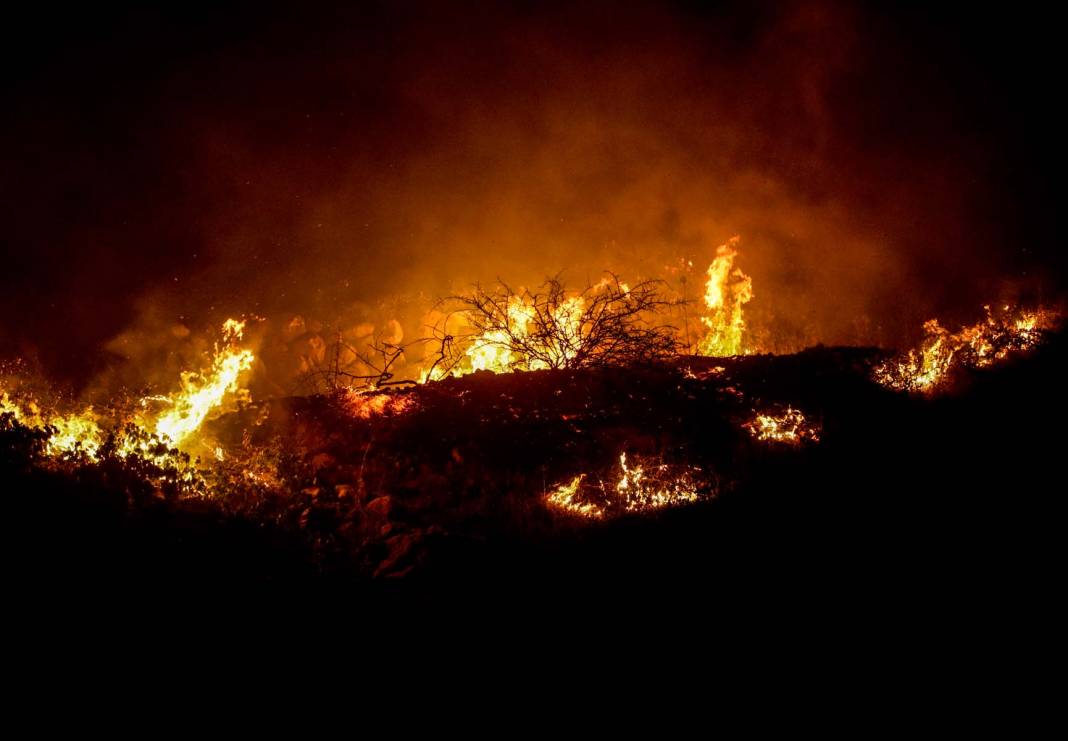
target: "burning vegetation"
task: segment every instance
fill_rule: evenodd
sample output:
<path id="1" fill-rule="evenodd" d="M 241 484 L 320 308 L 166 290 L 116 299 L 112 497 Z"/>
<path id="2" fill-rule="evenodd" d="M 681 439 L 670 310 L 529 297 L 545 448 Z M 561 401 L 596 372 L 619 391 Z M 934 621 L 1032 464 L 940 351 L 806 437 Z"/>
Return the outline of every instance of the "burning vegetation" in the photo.
<path id="1" fill-rule="evenodd" d="M 625 365 L 665 360 L 678 352 L 677 328 L 658 321 L 667 308 L 678 303 L 664 298 L 662 281 L 642 281 L 632 286 L 611 275 L 579 292 L 569 292 L 559 278 L 549 278 L 540 288 L 515 290 L 502 281 L 492 290 L 476 286 L 472 293 L 452 298 L 452 307 L 436 333 L 450 341 L 446 351 L 436 356 L 422 378 L 431 380 L 478 371 L 504 372 Z"/>
<path id="2" fill-rule="evenodd" d="M 672 295 L 663 280 L 644 280 L 631 285 L 610 273 L 604 279 L 578 292 L 568 291 L 559 277 L 550 278 L 537 289 L 514 289 L 502 281 L 490 290 L 477 285 L 472 292 L 449 300 L 446 315 L 434 333 L 440 348 L 420 377 L 423 382 L 479 371 L 505 372 L 607 366 L 622 366 L 666 360 L 688 349 L 678 327 L 664 320 L 673 310 L 684 306 L 685 301 Z M 698 354 L 715 357 L 741 355 L 753 350 L 746 344 L 744 306 L 753 298 L 752 279 L 734 264 L 741 238 L 734 237 L 716 249 L 716 257 L 707 269 L 701 322 L 706 332 L 697 345 Z"/>
<path id="3" fill-rule="evenodd" d="M 754 295 L 752 281 L 737 265 L 740 241 L 733 239 L 715 250 L 700 303 L 702 335 L 695 344 L 673 320 L 688 307 L 669 283 L 654 279 L 628 282 L 612 274 L 575 292 L 555 276 L 536 288 L 479 287 L 441 303 L 430 336 L 404 343 L 400 332 L 351 338 L 338 331 L 332 353 L 319 346 L 319 361 L 301 366 L 316 393 L 252 399 L 247 383 L 258 360 L 244 340 L 245 322 L 228 319 L 202 368 L 181 373 L 176 389 L 119 403 L 75 405 L 74 412 L 9 380 L 0 391 L 0 438 L 13 440 L 4 455 L 9 464 L 82 480 L 89 472 L 120 471 L 128 507 L 163 500 L 179 510 L 185 502 L 204 502 L 229 517 L 265 524 L 291 535 L 319 569 L 342 561 L 364 577 L 397 577 L 421 569 L 443 540 L 555 531 L 557 527 L 601 528 L 656 512 L 705 506 L 743 488 L 766 467 L 787 466 L 825 444 L 825 419 L 850 420 L 849 406 L 871 402 L 882 386 L 907 392 L 939 388 L 955 369 L 983 368 L 1035 348 L 1058 326 L 1058 313 L 1048 309 L 987 308 L 985 321 L 950 333 L 937 320 L 928 321 L 920 348 L 890 358 L 878 350 L 817 348 L 794 355 L 759 354 L 744 312 Z"/>
<path id="4" fill-rule="evenodd" d="M 614 621 L 639 638 L 682 624 L 732 644 L 731 617 L 758 626 L 761 645 L 814 636 L 805 619 L 837 635 L 915 646 L 910 629 L 968 650 L 993 635 L 1034 637 L 1036 621 L 1056 622 L 1063 444 L 1068 356 L 1060 211 L 1059 27 L 1031 9 L 793 0 L 783 3 L 326 3 L 94 6 L 60 14 L 45 4 L 15 4 L 5 98 L 0 333 L 0 520 L 16 590 L 5 589 L 9 614 L 38 611 L 69 623 L 31 646 L 86 640 L 110 647 L 81 616 L 109 607 L 112 592 L 138 602 L 113 622 L 127 637 L 142 624 L 156 640 L 172 634 L 156 618 L 182 612 L 230 632 L 248 632 L 241 621 L 212 620 L 224 599 L 280 593 L 300 612 L 359 601 L 359 621 L 336 612 L 320 623 L 343 642 L 401 649 L 420 637 L 386 638 L 394 607 L 432 627 L 469 604 L 474 632 L 524 631 L 499 605 L 515 600 L 538 627 L 560 626 L 588 646 L 609 642 L 602 627 Z M 267 654 L 306 635 L 292 622 L 260 643 Z M 671 601 L 686 601 L 683 620 L 671 620 Z M 863 623 L 882 615 L 887 631 Z"/>
<path id="5" fill-rule="evenodd" d="M 1056 328 L 1059 322 L 1059 313 L 1047 308 L 1025 309 L 1006 304 L 993 311 L 989 305 L 984 306 L 985 320 L 953 332 L 946 330 L 936 318 L 924 323 L 924 338 L 919 347 L 886 361 L 875 368 L 875 378 L 879 383 L 896 390 L 916 392 L 930 392 L 944 384 L 956 368 L 986 368 L 1013 355 L 1034 348 L 1048 332 Z"/>
<path id="6" fill-rule="evenodd" d="M 366 420 L 379 416 L 389 416 L 402 414 L 413 409 L 416 403 L 412 394 L 396 394 L 378 391 L 372 392 L 350 389 L 344 393 L 344 405 L 353 416 L 360 419 Z"/>
<path id="7" fill-rule="evenodd" d="M 164 465 L 182 468 L 187 478 L 195 475 L 187 454 L 215 452 L 218 448 L 197 437 L 209 415 L 219 412 L 225 403 L 247 398 L 247 393 L 238 385 L 243 375 L 253 366 L 254 354 L 240 346 L 245 326 L 245 322 L 229 319 L 222 326 L 222 339 L 216 345 L 208 366 L 201 370 L 182 373 L 179 390 L 166 395 L 147 395 L 135 401 L 132 412 L 109 412 L 90 406 L 80 412 L 66 414 L 59 411 L 43 412 L 42 403 L 58 406 L 58 402 L 30 397 L 20 399 L 6 390 L 0 391 L 0 414 L 9 414 L 16 423 L 41 432 L 45 437 L 45 452 L 52 460 L 75 459 L 100 460 L 103 453 L 121 458 L 139 457 Z"/>
<path id="8" fill-rule="evenodd" d="M 715 496 L 716 487 L 697 467 L 683 467 L 645 461 L 627 463 L 627 455 L 625 451 L 619 455 L 619 470 L 613 483 L 598 479 L 596 484 L 587 482 L 587 474 L 581 474 L 547 494 L 545 499 L 548 506 L 565 514 L 583 518 L 598 519 L 630 513 L 641 513 L 694 502 Z"/>
<path id="9" fill-rule="evenodd" d="M 788 407 L 783 412 L 777 413 L 770 412 L 757 414 L 752 420 L 745 425 L 756 440 L 763 441 L 769 441 L 796 445 L 805 442 L 819 442 L 819 429 L 807 421 L 804 415 L 798 410 Z"/>
<path id="10" fill-rule="evenodd" d="M 708 269 L 703 302 L 708 313 L 701 318 L 707 333 L 698 346 L 700 354 L 708 356 L 732 356 L 746 353 L 744 307 L 753 297 L 752 280 L 734 265 L 740 238 L 736 236 L 716 249 L 716 257 Z"/>

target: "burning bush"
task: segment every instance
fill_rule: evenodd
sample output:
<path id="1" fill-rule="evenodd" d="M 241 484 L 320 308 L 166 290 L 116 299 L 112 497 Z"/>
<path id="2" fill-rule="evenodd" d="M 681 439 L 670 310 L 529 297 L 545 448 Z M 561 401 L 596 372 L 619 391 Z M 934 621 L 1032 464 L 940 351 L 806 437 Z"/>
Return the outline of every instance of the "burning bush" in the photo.
<path id="1" fill-rule="evenodd" d="M 503 372 L 518 370 L 565 369 L 629 365 L 668 358 L 680 350 L 676 328 L 658 321 L 663 310 L 677 303 L 662 296 L 662 281 L 648 280 L 630 286 L 614 275 L 609 276 L 577 293 L 569 292 L 558 277 L 549 278 L 539 288 L 515 290 L 502 281 L 490 290 L 477 285 L 472 292 L 452 299 L 457 308 L 446 320 L 458 314 L 470 330 L 459 344 L 442 343 L 443 349 L 425 375 L 430 379 L 480 370 Z"/>

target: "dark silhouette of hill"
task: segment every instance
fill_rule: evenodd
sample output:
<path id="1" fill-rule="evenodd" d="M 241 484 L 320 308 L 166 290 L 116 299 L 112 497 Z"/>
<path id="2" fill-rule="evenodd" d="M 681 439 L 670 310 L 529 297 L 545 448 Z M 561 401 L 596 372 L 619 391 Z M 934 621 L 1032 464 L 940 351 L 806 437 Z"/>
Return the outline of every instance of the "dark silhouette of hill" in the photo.
<path id="1" fill-rule="evenodd" d="M 297 593 L 346 599 L 378 611 L 509 605 L 545 612 L 607 606 L 654 612 L 662 606 L 691 607 L 697 616 L 739 610 L 803 620 L 815 608 L 894 621 L 991 619 L 994 615 L 1038 625 L 1053 618 L 1063 516 L 1059 482 L 1064 449 L 1066 338 L 1062 332 L 1028 355 L 988 370 L 960 372 L 943 394 L 928 399 L 891 392 L 868 380 L 878 349 L 819 348 L 788 356 L 757 356 L 725 360 L 687 358 L 668 366 L 467 376 L 389 395 L 410 405 L 404 412 L 354 416 L 351 406 L 323 397 L 274 399 L 212 423 L 219 436 L 282 453 L 297 489 L 287 496 L 261 497 L 237 489 L 229 499 L 180 501 L 157 498 L 136 475 L 115 465 L 86 466 L 67 473 L 32 466 L 35 433 L 10 424 L 0 430 L 0 459 L 9 584 L 36 594 L 183 594 Z M 720 482 L 719 496 L 697 504 L 597 522 L 567 520 L 545 508 L 544 493 L 580 472 L 609 477 L 621 451 L 699 467 Z M 757 441 L 741 426 L 757 410 L 790 404 L 822 427 L 820 443 L 792 447 Z"/>

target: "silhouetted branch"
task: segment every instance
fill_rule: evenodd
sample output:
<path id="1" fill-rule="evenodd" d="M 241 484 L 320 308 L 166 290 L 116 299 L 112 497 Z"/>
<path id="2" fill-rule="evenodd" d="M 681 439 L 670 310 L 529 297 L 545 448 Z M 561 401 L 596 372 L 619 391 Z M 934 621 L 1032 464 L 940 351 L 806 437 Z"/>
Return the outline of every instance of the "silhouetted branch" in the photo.
<path id="1" fill-rule="evenodd" d="M 600 282 L 587 286 L 581 293 L 569 294 L 559 276 L 549 278 L 535 290 L 515 290 L 502 280 L 490 290 L 476 284 L 471 293 L 452 297 L 471 329 L 467 351 L 476 352 L 484 348 L 506 351 L 507 365 L 512 369 L 565 368 L 626 365 L 662 359 L 678 353 L 677 329 L 672 326 L 658 323 L 659 316 L 669 307 L 680 302 L 663 298 L 661 281 L 643 281 L 629 287 L 612 273 Z"/>

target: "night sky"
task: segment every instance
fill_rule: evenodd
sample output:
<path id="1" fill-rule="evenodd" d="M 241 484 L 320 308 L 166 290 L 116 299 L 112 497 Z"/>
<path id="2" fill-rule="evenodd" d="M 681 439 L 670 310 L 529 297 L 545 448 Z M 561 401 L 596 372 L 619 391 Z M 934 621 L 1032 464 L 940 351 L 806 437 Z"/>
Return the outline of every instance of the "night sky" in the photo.
<path id="1" fill-rule="evenodd" d="M 327 322 L 375 320 L 469 283 L 501 276 L 524 282 L 566 268 L 581 276 L 607 268 L 646 276 L 683 258 L 708 261 L 718 243 L 740 234 L 743 266 L 754 278 L 754 309 L 809 328 L 820 342 L 901 342 L 928 316 L 964 314 L 1003 294 L 1053 301 L 1064 286 L 1060 186 L 1064 160 L 1060 28 L 1038 5 L 998 11 L 965 4 L 906 10 L 837 3 L 540 4 L 372 3 L 358 5 L 245 3 L 203 11 L 187 5 L 5 11 L 2 199 L 0 357 L 33 357 L 52 377 L 81 384 L 122 357 L 113 340 L 131 328 L 182 323 L 198 330 L 245 312 L 280 323 L 297 314 Z"/>

